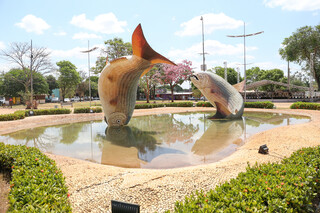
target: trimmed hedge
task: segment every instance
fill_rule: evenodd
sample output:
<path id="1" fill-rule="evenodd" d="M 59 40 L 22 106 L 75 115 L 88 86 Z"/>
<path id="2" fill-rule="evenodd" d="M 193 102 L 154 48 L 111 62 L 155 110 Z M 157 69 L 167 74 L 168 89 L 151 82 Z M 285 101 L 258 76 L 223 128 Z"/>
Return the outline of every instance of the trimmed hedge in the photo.
<path id="1" fill-rule="evenodd" d="M 303 109 L 316 110 L 320 110 L 320 105 L 319 103 L 315 103 L 301 102 L 295 102 L 297 103 L 293 103 L 290 107 L 292 109 Z"/>
<path id="2" fill-rule="evenodd" d="M 261 102 L 245 102 L 244 105 L 245 108 L 257 108 L 272 109 L 274 108 L 274 104 L 272 102 L 268 101 L 265 101 Z"/>
<path id="3" fill-rule="evenodd" d="M 213 106 L 210 102 L 200 101 L 201 102 L 197 102 L 196 105 L 198 107 L 213 107 Z"/>
<path id="4" fill-rule="evenodd" d="M 185 202 L 177 202 L 175 205 L 175 212 L 314 212 L 319 201 L 320 197 L 320 146 L 312 148 L 304 148 L 294 153 L 288 158 L 283 159 L 281 163 L 272 163 L 250 166 L 247 167 L 246 172 L 239 173 L 238 177 L 227 182 L 206 193 L 202 191 L 185 198 Z"/>
<path id="5" fill-rule="evenodd" d="M 4 114 L 0 115 L 0 121 L 8 121 L 15 120 L 24 119 L 25 117 L 25 112 L 23 111 L 16 111 L 16 112 L 9 114 Z"/>
<path id="6" fill-rule="evenodd" d="M 83 107 L 85 108 L 76 108 L 74 109 L 74 113 L 90 113 L 90 108 L 92 111 L 92 113 L 100 113 L 102 112 L 102 108 L 100 107 L 93 108 L 87 107 Z"/>
<path id="7" fill-rule="evenodd" d="M 25 115 L 28 116 L 29 116 L 30 111 L 33 111 L 33 115 L 35 116 L 42 115 L 47 115 L 64 114 L 70 114 L 72 110 L 63 108 L 58 108 L 56 109 L 41 109 L 29 110 L 25 110 Z"/>
<path id="8" fill-rule="evenodd" d="M 151 108 L 168 107 L 191 107 L 193 106 L 193 102 L 168 102 L 170 103 L 165 103 L 149 104 L 137 104 L 135 105 L 135 109 L 144 109 Z"/>
<path id="9" fill-rule="evenodd" d="M 36 148 L 23 146 L 9 145 L 5 145 L 4 143 L 0 143 L 0 170 L 6 170 L 11 172 L 10 190 L 9 197 L 9 207 L 8 212 L 71 212 L 71 206 L 68 200 L 69 195 L 62 172 L 56 166 L 55 162 L 42 153 Z"/>

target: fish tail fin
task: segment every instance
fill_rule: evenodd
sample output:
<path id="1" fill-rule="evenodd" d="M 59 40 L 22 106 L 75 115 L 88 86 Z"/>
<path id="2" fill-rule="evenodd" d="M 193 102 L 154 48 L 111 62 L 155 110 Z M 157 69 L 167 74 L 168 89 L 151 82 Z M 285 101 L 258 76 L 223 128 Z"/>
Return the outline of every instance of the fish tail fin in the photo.
<path id="1" fill-rule="evenodd" d="M 158 53 L 152 49 L 145 39 L 141 26 L 141 24 L 139 24 L 136 28 L 132 36 L 132 43 L 133 55 L 135 55 L 145 59 L 151 62 L 151 64 L 161 63 L 165 63 L 173 65 L 177 65 L 171 61 Z"/>

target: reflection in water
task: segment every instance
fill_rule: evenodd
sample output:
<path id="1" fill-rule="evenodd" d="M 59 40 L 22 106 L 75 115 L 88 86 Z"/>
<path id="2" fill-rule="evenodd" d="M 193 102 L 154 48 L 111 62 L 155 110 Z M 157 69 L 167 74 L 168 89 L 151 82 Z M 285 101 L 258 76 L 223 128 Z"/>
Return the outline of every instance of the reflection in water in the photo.
<path id="1" fill-rule="evenodd" d="M 105 136 L 99 136 L 104 139 L 102 145 L 102 152 L 101 163 L 103 164 L 119 166 L 124 167 L 132 167 L 136 168 L 140 167 L 140 164 L 146 164 L 146 162 L 150 162 L 159 155 L 166 153 L 178 153 L 182 154 L 184 152 L 177 150 L 161 147 L 156 145 L 157 141 L 154 136 L 159 133 L 152 131 L 143 131 L 135 127 L 125 126 L 121 127 L 107 127 L 105 132 Z"/>
<path id="2" fill-rule="evenodd" d="M 172 114 L 155 115 L 133 118 L 130 123 L 130 126 L 120 127 L 107 127 L 104 121 L 78 123 L 47 127 L 43 127 L 25 130 L 2 136 L 0 136 L 0 141 L 10 144 L 19 144 L 36 147 L 45 152 L 77 158 L 99 163 L 124 167 L 163 168 L 170 168 L 187 166 L 213 162 L 217 161 L 229 155 L 245 142 L 247 137 L 262 131 L 281 126 L 302 123 L 309 121 L 308 117 L 281 114 L 253 112 L 251 113 L 244 113 L 243 119 L 237 120 L 212 120 L 205 118 L 211 113 L 194 113 Z"/>
<path id="3" fill-rule="evenodd" d="M 195 143 L 191 150 L 197 155 L 203 156 L 210 155 L 220 152 L 224 149 L 233 144 L 237 146 L 243 143 L 243 139 L 241 139 L 244 129 L 244 124 L 242 118 L 237 120 L 212 120 L 211 124 L 199 139 Z"/>

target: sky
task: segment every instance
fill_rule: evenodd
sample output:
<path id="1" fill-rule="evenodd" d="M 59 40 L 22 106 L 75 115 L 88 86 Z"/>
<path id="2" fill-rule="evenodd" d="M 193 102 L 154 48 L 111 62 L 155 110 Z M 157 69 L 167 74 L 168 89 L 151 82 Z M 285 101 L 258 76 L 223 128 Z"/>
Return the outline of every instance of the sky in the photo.
<path id="1" fill-rule="evenodd" d="M 0 49 L 8 50 L 12 42 L 33 42 L 33 46 L 47 48 L 51 53 L 52 64 L 64 60 L 71 61 L 79 70 L 88 71 L 88 55 L 80 52 L 87 49 L 94 47 L 100 47 L 95 51 L 90 53 L 90 63 L 92 66 L 105 47 L 103 42 L 116 37 L 121 38 L 126 42 L 131 42 L 132 33 L 139 23 L 141 23 L 145 37 L 152 48 L 159 53 L 177 63 L 181 63 L 185 59 L 190 60 L 195 72 L 199 71 L 202 63 L 202 25 L 201 16 L 203 17 L 204 35 L 204 48 L 207 67 L 224 66 L 225 60 L 228 67 L 239 68 L 241 77 L 244 72 L 244 38 L 231 38 L 226 35 L 243 35 L 245 22 L 245 33 L 249 34 L 264 31 L 264 33 L 246 38 L 246 57 L 247 69 L 257 66 L 263 69 L 269 69 L 280 68 L 287 75 L 287 62 L 282 60 L 278 52 L 284 39 L 303 26 L 314 26 L 320 24 L 320 0 L 222 0 L 175 1 L 134 0 L 111 1 L 107 0 L 57 0 L 53 1 L 37 0 L 0 0 Z M 4 59 L 0 57 L 0 72 L 6 72 L 15 66 Z M 292 72 L 300 70 L 300 65 L 292 64 Z"/>

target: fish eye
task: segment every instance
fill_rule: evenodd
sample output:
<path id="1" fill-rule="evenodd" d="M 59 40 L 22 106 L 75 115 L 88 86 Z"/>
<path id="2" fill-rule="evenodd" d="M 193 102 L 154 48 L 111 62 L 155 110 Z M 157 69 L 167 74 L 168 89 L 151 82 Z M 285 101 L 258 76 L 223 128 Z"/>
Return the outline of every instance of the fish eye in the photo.
<path id="1" fill-rule="evenodd" d="M 192 77 L 193 77 L 197 80 L 199 80 L 197 76 L 196 75 L 192 75 Z"/>

